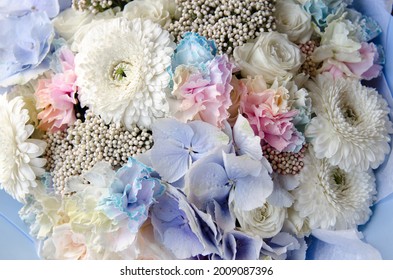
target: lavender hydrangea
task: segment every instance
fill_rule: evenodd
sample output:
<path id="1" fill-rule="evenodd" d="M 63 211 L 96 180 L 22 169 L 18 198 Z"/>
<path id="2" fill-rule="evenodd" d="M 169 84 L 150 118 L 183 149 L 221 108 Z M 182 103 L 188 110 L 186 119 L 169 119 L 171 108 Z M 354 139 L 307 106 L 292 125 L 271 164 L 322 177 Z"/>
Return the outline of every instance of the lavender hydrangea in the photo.
<path id="1" fill-rule="evenodd" d="M 266 258 L 270 258 L 276 260 L 283 260 L 287 259 L 300 260 L 304 260 L 306 256 L 307 245 L 304 238 L 298 238 L 288 233 L 284 232 L 280 232 L 275 236 L 269 239 L 265 239 L 262 247 L 261 254 Z"/>
<path id="2" fill-rule="evenodd" d="M 2 39 L 0 42 L 0 87 L 5 87 L 16 84 L 22 84 L 26 83 L 31 79 L 36 77 L 40 74 L 49 69 L 49 59 L 46 58 L 50 50 L 50 45 L 54 35 L 54 29 L 46 12 L 31 12 L 18 16 L 0 14 L 0 27 L 1 25 L 0 35 Z"/>
<path id="3" fill-rule="evenodd" d="M 185 124 L 173 119 L 159 119 L 153 125 L 152 130 L 154 142 L 154 146 L 149 152 L 151 166 L 159 173 L 163 180 L 172 183 L 177 181 L 182 178 L 190 167 L 192 163 L 196 161 L 215 149 L 229 143 L 229 139 L 227 135 L 217 128 L 207 123 L 200 121 L 195 121 Z"/>
<path id="4" fill-rule="evenodd" d="M 184 194 L 177 189 L 169 185 L 165 193 L 157 201 L 152 207 L 151 214 L 151 221 L 154 228 L 156 239 L 158 240 L 179 259 L 185 259 L 201 255 L 220 254 L 217 242 L 220 238 L 220 234 L 210 216 L 200 211 L 188 202 Z"/>
<path id="5" fill-rule="evenodd" d="M 208 203 L 214 200 L 220 203 L 227 201 L 232 202 L 240 209 L 247 211 L 260 207 L 265 203 L 266 199 L 273 191 L 273 183 L 269 174 L 269 170 L 262 161 L 256 160 L 246 155 L 237 156 L 236 154 L 228 152 L 222 149 L 215 152 L 197 162 L 190 170 L 185 177 L 186 185 L 186 192 L 191 202 L 201 209 L 206 209 Z"/>
<path id="6" fill-rule="evenodd" d="M 0 4 L 0 14 L 6 14 L 10 16 L 21 16 L 31 12 L 45 12 L 49 18 L 53 18 L 57 16 L 60 10 L 60 5 L 64 6 L 64 0 L 44 0 L 46 1 L 39 0 L 21 0 L 17 1 L 13 0 L 2 0 Z"/>

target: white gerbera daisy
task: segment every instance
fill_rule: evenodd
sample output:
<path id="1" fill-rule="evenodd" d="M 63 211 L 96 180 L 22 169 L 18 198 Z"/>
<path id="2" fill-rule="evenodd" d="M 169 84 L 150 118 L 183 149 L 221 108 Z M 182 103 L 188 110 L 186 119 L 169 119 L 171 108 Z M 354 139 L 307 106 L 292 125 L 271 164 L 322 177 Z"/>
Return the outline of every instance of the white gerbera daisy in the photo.
<path id="1" fill-rule="evenodd" d="M 139 19 L 130 20 L 123 18 L 117 18 L 99 21 L 87 33 L 79 46 L 79 52 L 75 58 L 75 71 L 78 77 L 77 82 L 79 89 L 79 98 L 82 105 L 91 108 L 94 113 L 99 115 L 107 122 L 123 123 L 127 128 L 131 128 L 133 123 L 145 127 L 150 127 L 154 119 L 163 117 L 167 114 L 169 107 L 165 97 L 165 91 L 170 81 L 170 76 L 166 69 L 170 64 L 175 45 L 169 33 L 156 24 L 148 20 L 143 21 Z"/>
<path id="2" fill-rule="evenodd" d="M 349 79 L 335 79 L 328 73 L 316 77 L 313 81 L 309 81 L 307 85 L 310 90 L 310 94 L 317 117 L 313 118 L 306 130 L 305 135 L 310 138 L 317 158 L 327 158 L 330 164 L 337 165 L 342 169 L 349 171 L 354 169 L 367 170 L 369 167 L 376 168 L 384 161 L 385 155 L 389 153 L 390 149 L 389 144 L 390 138 L 389 133 L 392 133 L 392 124 L 388 119 L 389 109 L 387 103 L 379 94 L 375 89 L 369 88 L 361 85 L 360 81 Z"/>
<path id="3" fill-rule="evenodd" d="M 0 145 L 1 149 L 0 156 L 0 181 L 1 187 L 18 201 L 23 202 L 25 196 L 29 191 L 29 187 L 37 187 L 36 176 L 42 175 L 45 171 L 41 168 L 46 164 L 46 160 L 38 157 L 45 151 L 46 144 L 43 140 L 29 139 L 34 130 L 34 126 L 25 124 L 29 121 L 29 115 L 28 110 L 23 108 L 25 106 L 22 97 L 18 96 L 9 101 L 7 95 L 0 95 Z"/>
<path id="4" fill-rule="evenodd" d="M 339 230 L 349 229 L 366 222 L 369 218 L 371 214 L 370 206 L 372 205 L 374 196 L 376 192 L 375 178 L 371 171 L 357 171 L 347 172 L 336 166 L 332 166 L 327 159 L 317 159 L 311 149 L 306 155 L 304 159 L 304 167 L 299 176 L 300 184 L 292 193 L 295 198 L 294 208 L 298 213 L 301 218 L 308 220 L 308 226 L 312 229 L 320 228 L 324 229 Z"/>

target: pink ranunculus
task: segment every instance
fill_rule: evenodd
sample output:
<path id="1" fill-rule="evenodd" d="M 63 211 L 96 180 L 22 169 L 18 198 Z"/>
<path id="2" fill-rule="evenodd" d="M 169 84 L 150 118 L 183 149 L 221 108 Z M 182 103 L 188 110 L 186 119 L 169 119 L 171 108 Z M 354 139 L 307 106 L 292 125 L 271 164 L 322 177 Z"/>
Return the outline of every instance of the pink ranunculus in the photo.
<path id="1" fill-rule="evenodd" d="M 206 72 L 192 67 L 187 67 L 182 65 L 177 67 L 174 76 L 174 89 L 172 94 L 175 99 L 169 101 L 173 115 L 179 120 L 183 122 L 198 119 L 202 120 L 218 127 L 222 127 L 224 122 L 229 116 L 228 109 L 232 103 L 230 94 L 232 90 L 231 82 L 232 74 L 233 64 L 229 62 L 228 58 L 225 54 L 224 56 L 215 57 L 207 66 Z"/>
<path id="2" fill-rule="evenodd" d="M 375 63 L 378 61 L 379 57 L 378 51 L 376 47 L 373 43 L 367 43 L 363 42 L 359 51 L 361 57 L 361 61 L 357 63 L 346 63 L 349 69 L 358 77 L 362 79 L 370 80 L 374 78 L 379 77 L 378 76 L 382 70 L 382 66 Z"/>
<path id="3" fill-rule="evenodd" d="M 282 87 L 271 88 L 260 92 L 249 91 L 247 95 L 243 95 L 240 106 L 241 112 L 248 120 L 256 135 L 260 136 L 262 140 L 279 151 L 291 151 L 295 149 L 295 147 L 302 144 L 303 140 L 302 136 L 298 132 L 292 122 L 294 116 L 296 116 L 298 112 L 295 110 L 289 110 L 287 104 L 286 89 Z"/>
<path id="4" fill-rule="evenodd" d="M 75 95 L 77 90 L 75 82 L 76 80 L 76 75 L 74 71 L 74 55 L 70 50 L 63 48 L 60 53 L 60 62 L 64 72 L 55 74 L 49 79 L 43 79 L 39 80 L 37 89 L 35 93 L 37 100 L 37 108 L 43 110 L 37 115 L 40 122 L 39 128 L 45 131 L 49 131 L 53 132 L 65 130 L 70 125 L 74 123 L 76 119 L 74 110 L 74 106 L 77 102 Z"/>

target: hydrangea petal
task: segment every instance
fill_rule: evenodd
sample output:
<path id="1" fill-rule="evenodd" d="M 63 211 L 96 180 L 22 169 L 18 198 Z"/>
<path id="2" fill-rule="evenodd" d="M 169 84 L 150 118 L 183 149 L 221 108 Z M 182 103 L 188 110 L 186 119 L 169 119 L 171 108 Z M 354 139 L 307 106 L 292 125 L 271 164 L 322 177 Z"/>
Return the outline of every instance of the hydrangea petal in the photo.
<path id="1" fill-rule="evenodd" d="M 234 154 L 229 154 L 223 153 L 224 165 L 229 178 L 232 179 L 236 179 L 245 177 L 250 176 L 257 176 L 261 173 L 262 165 L 258 160 L 253 159 L 246 155 L 241 156 L 237 156 Z"/>
<path id="2" fill-rule="evenodd" d="M 189 152 L 183 147 L 176 145 L 170 140 L 162 140 L 155 143 L 151 153 L 151 157 L 153 168 L 159 173 L 162 178 L 170 183 L 178 180 L 184 176 L 190 165 L 190 160 Z"/>
<path id="3" fill-rule="evenodd" d="M 173 119 L 166 118 L 164 119 L 158 119 L 152 126 L 152 131 L 154 139 L 157 142 L 167 139 L 172 139 L 180 143 L 186 144 L 187 143 L 191 143 L 191 140 L 194 135 L 193 130 L 187 125 Z"/>
<path id="4" fill-rule="evenodd" d="M 246 154 L 255 159 L 259 161 L 262 157 L 261 138 L 255 134 L 246 118 L 239 114 L 233 129 L 234 140 L 240 156 L 241 155 Z"/>
<path id="5" fill-rule="evenodd" d="M 225 171 L 222 166 L 218 164 L 209 162 L 211 163 L 201 163 L 194 167 L 190 170 L 186 177 L 186 184 L 189 189 L 190 194 L 189 195 L 190 201 L 203 210 L 206 209 L 206 206 L 210 201 L 215 200 L 219 202 L 223 201 L 228 195 L 231 187 L 228 183 L 229 180 Z"/>
<path id="6" fill-rule="evenodd" d="M 194 131 L 194 135 L 191 142 L 191 147 L 194 152 L 193 157 L 196 158 L 200 158 L 199 154 L 202 154 L 212 150 L 216 147 L 221 145 L 225 145 L 229 143 L 229 138 L 226 134 L 216 127 L 204 122 L 200 121 L 195 121 L 188 124 L 192 129 Z"/>
<path id="7" fill-rule="evenodd" d="M 258 207 L 262 207 L 265 202 L 267 197 L 272 193 L 273 189 L 273 183 L 266 171 L 267 173 L 261 176 L 255 177 L 250 176 L 238 179 L 233 193 L 233 199 L 235 203 L 238 208 L 244 211 L 249 211 Z"/>
<path id="8" fill-rule="evenodd" d="M 246 234 L 239 231 L 234 231 L 225 234 L 223 238 L 224 254 L 224 259 L 229 260 L 255 260 L 259 259 L 259 253 L 262 246 L 262 241 L 260 238 L 252 237 Z"/>

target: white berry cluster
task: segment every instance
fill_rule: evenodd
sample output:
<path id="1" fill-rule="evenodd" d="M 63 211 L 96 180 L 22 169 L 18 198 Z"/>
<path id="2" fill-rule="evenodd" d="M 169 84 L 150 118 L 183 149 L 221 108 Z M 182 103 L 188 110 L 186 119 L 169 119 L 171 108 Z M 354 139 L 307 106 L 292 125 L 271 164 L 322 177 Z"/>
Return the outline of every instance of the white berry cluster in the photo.
<path id="1" fill-rule="evenodd" d="M 47 133 L 44 138 L 48 144 L 46 149 L 47 169 L 52 173 L 54 186 L 60 192 L 64 189 L 67 179 L 71 176 L 81 175 L 85 171 L 89 170 L 96 162 L 103 160 L 109 162 L 114 168 L 118 168 L 125 163 L 126 163 L 129 157 L 142 153 L 150 149 L 153 144 L 153 139 L 151 133 L 147 129 L 133 126 L 131 130 L 127 130 L 123 127 L 117 127 L 113 124 L 106 125 L 101 118 L 87 111 L 84 123 L 79 118 L 73 126 L 69 127 L 65 132 Z"/>
<path id="2" fill-rule="evenodd" d="M 247 0 L 243 1 L 233 0 L 176 0 L 177 8 L 177 12 L 180 16 L 177 20 L 173 21 L 169 28 L 172 35 L 179 41 L 185 32 L 195 32 L 209 39 L 215 40 L 219 53 L 223 53 L 232 54 L 235 47 L 240 46 L 247 42 L 248 40 L 256 38 L 261 32 L 277 30 L 274 16 L 276 0 Z"/>
<path id="3" fill-rule="evenodd" d="M 94 14 L 96 14 L 105 10 L 111 8 L 118 6 L 122 7 L 129 2 L 133 1 L 131 0 L 73 0 L 72 2 L 72 6 L 75 10 L 83 12 L 84 11 L 89 11 L 93 13 Z"/>

